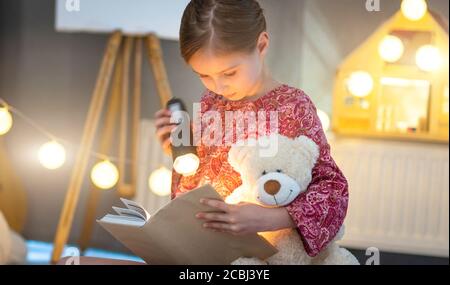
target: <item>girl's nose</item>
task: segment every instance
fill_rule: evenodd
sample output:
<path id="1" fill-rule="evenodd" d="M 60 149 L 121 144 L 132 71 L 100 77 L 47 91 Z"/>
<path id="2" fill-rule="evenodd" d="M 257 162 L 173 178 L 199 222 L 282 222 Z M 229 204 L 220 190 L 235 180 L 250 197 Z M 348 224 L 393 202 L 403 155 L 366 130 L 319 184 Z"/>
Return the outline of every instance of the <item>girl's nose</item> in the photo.
<path id="1" fill-rule="evenodd" d="M 269 194 L 270 195 L 276 195 L 279 191 L 281 187 L 280 183 L 278 181 L 274 180 L 269 180 L 264 183 L 264 188 L 265 192 Z"/>

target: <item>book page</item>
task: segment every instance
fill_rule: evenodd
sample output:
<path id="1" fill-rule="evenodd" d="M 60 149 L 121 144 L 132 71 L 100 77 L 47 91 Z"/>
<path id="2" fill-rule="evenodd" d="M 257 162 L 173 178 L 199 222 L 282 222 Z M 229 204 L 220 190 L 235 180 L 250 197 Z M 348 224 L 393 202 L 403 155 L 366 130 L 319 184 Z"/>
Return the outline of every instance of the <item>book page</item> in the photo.
<path id="1" fill-rule="evenodd" d="M 107 214 L 107 215 L 103 217 L 100 221 L 104 223 L 117 224 L 119 224 L 127 226 L 131 226 L 142 227 L 145 223 L 146 221 L 140 218 L 128 216 L 122 216 Z"/>
<path id="2" fill-rule="evenodd" d="M 128 209 L 138 212 L 145 220 L 148 220 L 150 217 L 150 215 L 145 209 L 135 202 L 124 198 L 120 198 L 120 199 Z"/>
<path id="3" fill-rule="evenodd" d="M 152 216 L 143 227 L 132 227 L 99 221 L 100 224 L 134 253 L 150 264 L 177 264 L 181 265 L 200 264 L 209 264 L 213 265 L 228 264 L 240 257 L 256 257 L 266 259 L 278 251 L 266 240 L 257 234 L 238 236 L 227 233 L 216 232 L 206 229 L 202 225 L 204 221 L 195 218 L 195 214 L 201 211 L 214 211 L 216 210 L 199 202 L 201 198 L 222 199 L 212 186 L 207 185 L 178 196 Z"/>
<path id="4" fill-rule="evenodd" d="M 113 206 L 112 208 L 118 215 L 123 216 L 129 216 L 133 217 L 138 218 L 144 221 L 147 221 L 146 217 L 141 214 L 141 213 L 134 210 L 132 210 L 128 208 L 121 208 Z"/>

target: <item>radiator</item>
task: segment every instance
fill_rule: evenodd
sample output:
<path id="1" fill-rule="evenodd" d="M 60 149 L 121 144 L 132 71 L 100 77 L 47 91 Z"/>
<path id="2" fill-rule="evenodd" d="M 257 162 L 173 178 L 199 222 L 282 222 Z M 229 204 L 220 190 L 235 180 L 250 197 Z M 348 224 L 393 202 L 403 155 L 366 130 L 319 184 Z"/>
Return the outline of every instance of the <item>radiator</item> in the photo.
<path id="1" fill-rule="evenodd" d="M 448 144 L 441 144 L 402 142 L 375 140 L 334 138 L 330 137 L 329 141 L 333 157 L 349 182 L 349 207 L 345 223 L 345 237 L 340 243 L 344 246 L 363 249 L 375 247 L 381 250 L 402 253 L 449 257 L 449 151 Z"/>

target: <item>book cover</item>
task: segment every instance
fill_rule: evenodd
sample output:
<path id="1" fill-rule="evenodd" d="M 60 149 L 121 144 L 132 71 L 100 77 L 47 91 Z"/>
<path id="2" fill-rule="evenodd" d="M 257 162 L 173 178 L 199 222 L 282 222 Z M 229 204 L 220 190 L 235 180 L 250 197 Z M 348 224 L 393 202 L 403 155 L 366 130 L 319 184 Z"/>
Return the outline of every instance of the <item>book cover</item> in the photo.
<path id="1" fill-rule="evenodd" d="M 217 210 L 198 202 L 201 198 L 222 199 L 212 186 L 207 185 L 185 193 L 172 200 L 158 211 L 151 217 L 144 209 L 132 201 L 122 200 L 128 209 L 113 208 L 119 215 L 107 215 L 98 221 L 103 227 L 135 254 L 143 259 L 147 264 L 160 265 L 195 265 L 199 264 L 214 265 L 221 265 L 228 264 L 240 257 L 255 257 L 266 259 L 277 252 L 276 248 L 258 234 L 238 236 L 227 233 L 216 232 L 203 228 L 203 221 L 195 218 L 195 214 L 202 211 L 213 211 Z"/>

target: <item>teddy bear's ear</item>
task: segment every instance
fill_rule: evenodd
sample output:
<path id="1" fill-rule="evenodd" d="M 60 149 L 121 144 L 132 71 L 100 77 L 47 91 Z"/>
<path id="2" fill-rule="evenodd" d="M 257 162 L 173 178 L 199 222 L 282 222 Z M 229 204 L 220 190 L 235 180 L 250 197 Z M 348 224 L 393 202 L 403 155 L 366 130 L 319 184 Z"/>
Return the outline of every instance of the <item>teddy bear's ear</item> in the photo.
<path id="1" fill-rule="evenodd" d="M 313 168 L 317 161 L 319 157 L 320 152 L 319 147 L 313 140 L 305 136 L 300 136 L 296 138 L 295 139 L 295 147 L 301 152 L 308 162 L 311 169 Z"/>

